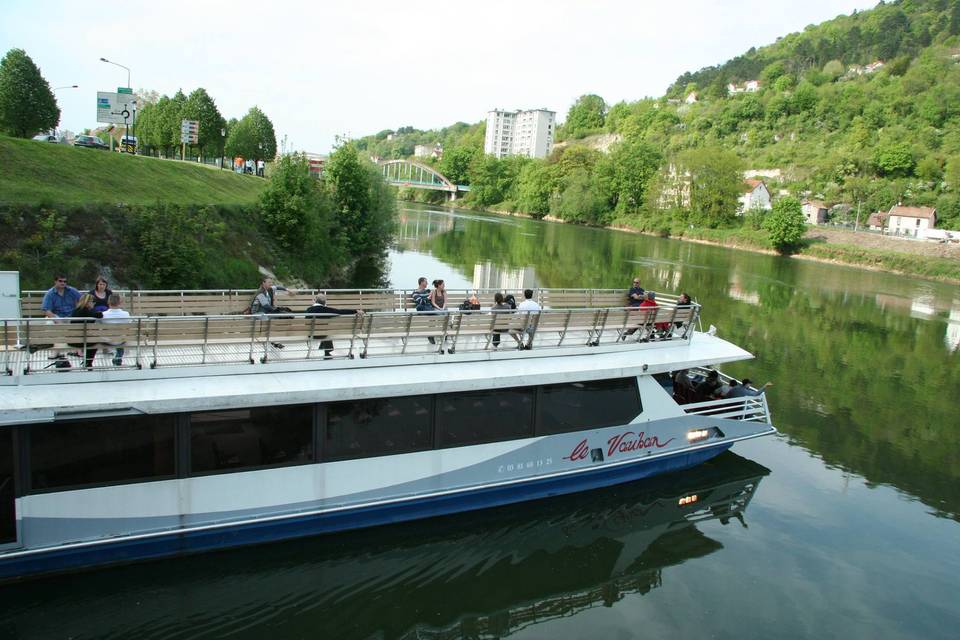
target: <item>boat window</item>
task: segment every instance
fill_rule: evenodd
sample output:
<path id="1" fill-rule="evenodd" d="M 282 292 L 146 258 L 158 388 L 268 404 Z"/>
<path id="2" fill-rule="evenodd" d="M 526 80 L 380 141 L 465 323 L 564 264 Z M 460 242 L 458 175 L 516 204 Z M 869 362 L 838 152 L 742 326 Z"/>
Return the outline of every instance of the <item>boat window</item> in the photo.
<path id="1" fill-rule="evenodd" d="M 29 464 L 32 489 L 47 489 L 150 479 L 175 475 L 175 452 L 174 443 L 175 417 L 171 415 L 159 416 L 137 416 L 93 419 L 33 426 L 30 430 Z"/>
<path id="2" fill-rule="evenodd" d="M 452 447 L 533 437 L 533 410 L 536 387 L 527 388 L 498 389 L 479 392 L 442 394 L 437 396 L 437 427 L 439 447 Z"/>
<path id="3" fill-rule="evenodd" d="M 432 425 L 432 395 L 414 396 L 330 403 L 326 405 L 327 419 L 322 447 L 322 459 L 330 461 L 397 454 L 431 449 L 433 444 Z"/>
<path id="4" fill-rule="evenodd" d="M 191 472 L 196 473 L 307 463 L 313 460 L 313 405 L 293 405 L 234 410 L 193 413 L 190 418 L 191 450 Z"/>
<path id="5" fill-rule="evenodd" d="M 642 412 L 636 377 L 616 379 L 543 386 L 538 404 L 538 414 L 537 435 L 544 435 L 627 424 Z"/>

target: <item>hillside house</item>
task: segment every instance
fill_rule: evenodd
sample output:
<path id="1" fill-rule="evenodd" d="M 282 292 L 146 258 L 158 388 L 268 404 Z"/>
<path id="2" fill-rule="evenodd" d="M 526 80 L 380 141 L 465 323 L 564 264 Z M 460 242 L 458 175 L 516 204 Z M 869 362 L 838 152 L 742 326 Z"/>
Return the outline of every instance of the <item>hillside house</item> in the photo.
<path id="1" fill-rule="evenodd" d="M 884 66 L 884 61 L 878 60 L 874 62 L 865 66 L 864 69 L 864 74 L 870 74 L 874 73 L 880 69 Z"/>
<path id="2" fill-rule="evenodd" d="M 867 221 L 867 226 L 869 230 L 883 232 L 885 229 L 887 213 L 877 211 L 870 214 Z"/>
<path id="3" fill-rule="evenodd" d="M 754 93 L 760 91 L 760 80 L 749 80 L 739 85 L 730 82 L 727 86 L 728 94 L 733 95 L 741 93 Z"/>
<path id="4" fill-rule="evenodd" d="M 421 144 L 415 145 L 414 156 L 418 158 L 429 158 L 442 159 L 443 150 L 442 146 L 438 141 L 432 145 L 426 144 Z"/>
<path id="5" fill-rule="evenodd" d="M 828 207 L 822 202 L 814 200 L 805 200 L 802 204 L 802 210 L 805 220 L 808 224 L 817 225 L 825 223 L 827 219 Z"/>
<path id="6" fill-rule="evenodd" d="M 696 91 L 692 91 L 686 96 L 685 101 L 686 104 L 694 104 L 698 102 L 698 94 Z"/>
<path id="7" fill-rule="evenodd" d="M 743 187 L 744 193 L 738 199 L 740 203 L 740 212 L 746 212 L 753 209 L 769 210 L 772 208 L 770 192 L 763 181 L 757 179 L 751 178 L 744 180 Z"/>
<path id="8" fill-rule="evenodd" d="M 887 233 L 898 236 L 915 237 L 925 237 L 927 229 L 933 229 L 936 223 L 936 209 L 928 207 L 911 207 L 898 204 L 890 208 L 887 220 Z"/>

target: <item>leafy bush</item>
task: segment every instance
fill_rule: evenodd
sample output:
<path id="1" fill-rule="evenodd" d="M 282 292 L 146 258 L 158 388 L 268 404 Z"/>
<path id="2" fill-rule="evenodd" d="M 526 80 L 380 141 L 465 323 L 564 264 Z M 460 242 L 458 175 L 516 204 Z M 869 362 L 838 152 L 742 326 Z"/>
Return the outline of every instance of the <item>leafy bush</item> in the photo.
<path id="1" fill-rule="evenodd" d="M 772 212 L 766 216 L 762 226 L 768 231 L 772 246 L 781 253 L 787 253 L 799 247 L 806 230 L 806 226 L 800 201 L 792 197 L 783 197 L 774 203 Z"/>

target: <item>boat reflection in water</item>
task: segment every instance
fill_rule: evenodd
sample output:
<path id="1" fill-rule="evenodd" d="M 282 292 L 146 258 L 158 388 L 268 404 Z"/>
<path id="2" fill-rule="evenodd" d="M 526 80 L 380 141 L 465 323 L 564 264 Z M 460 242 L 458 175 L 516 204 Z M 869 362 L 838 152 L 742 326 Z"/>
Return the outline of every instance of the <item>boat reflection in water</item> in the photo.
<path id="1" fill-rule="evenodd" d="M 445 638 L 502 637 L 534 624 L 598 606 L 609 606 L 631 593 L 646 593 L 662 584 L 661 569 L 721 550 L 722 545 L 698 531 L 697 522 L 714 519 L 744 524 L 743 513 L 769 469 L 729 452 L 689 470 L 605 489 L 466 514 L 164 562 L 148 563 L 9 586 L 0 590 L 4 603 L 0 626 L 20 637 L 98 637 L 109 628 L 111 637 L 166 638 L 190 637 Z"/>

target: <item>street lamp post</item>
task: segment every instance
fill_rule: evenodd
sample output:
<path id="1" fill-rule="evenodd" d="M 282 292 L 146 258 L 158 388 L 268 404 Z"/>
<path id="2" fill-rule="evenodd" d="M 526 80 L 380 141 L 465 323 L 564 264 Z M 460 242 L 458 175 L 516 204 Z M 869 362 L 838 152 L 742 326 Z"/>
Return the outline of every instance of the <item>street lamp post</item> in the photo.
<path id="1" fill-rule="evenodd" d="M 131 79 L 131 71 L 129 67 L 107 59 L 101 56 L 100 61 L 120 67 L 127 71 L 127 86 L 132 92 Z M 129 131 L 125 122 L 125 130 L 124 135 L 127 140 L 125 141 L 129 142 Z M 135 128 L 136 124 L 136 120 L 134 118 L 134 126 L 133 133 L 135 138 L 136 132 Z"/>
<path id="2" fill-rule="evenodd" d="M 78 85 L 74 84 L 75 85 L 67 85 L 56 87 L 53 88 L 52 91 L 56 91 L 64 89 L 73 89 L 78 88 Z M 55 130 L 53 131 L 55 132 L 50 135 L 56 135 Z"/>
<path id="3" fill-rule="evenodd" d="M 225 136 L 226 132 L 225 128 L 221 128 L 221 160 L 220 169 L 223 169 L 225 153 Z"/>

